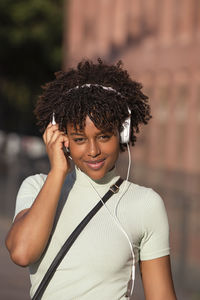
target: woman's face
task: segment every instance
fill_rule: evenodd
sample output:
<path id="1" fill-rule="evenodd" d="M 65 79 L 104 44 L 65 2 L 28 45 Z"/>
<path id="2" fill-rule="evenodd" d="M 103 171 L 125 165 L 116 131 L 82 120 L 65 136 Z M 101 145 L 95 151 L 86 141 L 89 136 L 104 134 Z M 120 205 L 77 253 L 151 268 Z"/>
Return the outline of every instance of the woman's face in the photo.
<path id="1" fill-rule="evenodd" d="M 91 120 L 87 115 L 86 119 L 84 131 L 77 130 L 77 132 L 71 123 L 67 125 L 67 133 L 69 141 L 70 154 L 76 166 L 94 180 L 97 180 L 103 178 L 105 174 L 113 168 L 118 157 L 119 153 L 119 136 L 118 132 L 114 133 L 107 132 L 103 132 L 97 128 Z"/>

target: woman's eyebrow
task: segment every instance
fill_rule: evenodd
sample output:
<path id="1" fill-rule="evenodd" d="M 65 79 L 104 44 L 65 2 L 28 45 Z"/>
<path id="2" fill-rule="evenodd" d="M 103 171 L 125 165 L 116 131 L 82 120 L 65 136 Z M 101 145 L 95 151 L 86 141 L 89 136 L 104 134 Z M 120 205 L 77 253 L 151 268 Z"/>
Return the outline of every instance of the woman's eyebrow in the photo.
<path id="1" fill-rule="evenodd" d="M 85 136 L 84 132 L 72 132 L 71 131 L 70 136 Z M 101 135 L 104 134 L 102 135 L 109 134 L 113 134 L 111 132 L 102 130 L 102 131 L 97 132 L 96 135 L 97 136 Z"/>
<path id="2" fill-rule="evenodd" d="M 85 133 L 73 132 L 69 134 L 72 136 L 76 135 L 80 136 L 83 136 L 84 134 Z"/>

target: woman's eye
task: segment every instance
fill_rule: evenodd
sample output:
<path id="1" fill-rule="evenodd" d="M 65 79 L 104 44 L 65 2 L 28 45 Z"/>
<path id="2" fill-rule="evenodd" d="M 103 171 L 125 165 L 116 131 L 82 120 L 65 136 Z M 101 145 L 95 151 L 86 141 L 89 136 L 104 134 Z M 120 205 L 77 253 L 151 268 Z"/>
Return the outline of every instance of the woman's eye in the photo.
<path id="1" fill-rule="evenodd" d="M 110 135 L 102 135 L 101 134 L 100 139 L 105 140 L 106 140 L 110 139 Z"/>
<path id="2" fill-rule="evenodd" d="M 74 140 L 76 143 L 80 143 L 84 142 L 85 139 L 83 138 L 74 138 Z"/>

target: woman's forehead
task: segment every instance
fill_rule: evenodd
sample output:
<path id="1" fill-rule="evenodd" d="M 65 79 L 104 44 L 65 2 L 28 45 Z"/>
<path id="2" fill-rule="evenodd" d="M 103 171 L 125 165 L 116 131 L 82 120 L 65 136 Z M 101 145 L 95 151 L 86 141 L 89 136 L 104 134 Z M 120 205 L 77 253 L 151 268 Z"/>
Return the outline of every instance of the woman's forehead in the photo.
<path id="1" fill-rule="evenodd" d="M 82 125 L 70 123 L 67 124 L 67 131 L 81 133 L 89 132 L 102 133 L 108 132 L 112 132 L 116 131 L 110 128 L 101 128 L 96 126 L 89 116 L 86 116 L 85 120 Z"/>
<path id="2" fill-rule="evenodd" d="M 94 123 L 89 117 L 90 116 L 86 116 L 86 118 L 81 127 L 79 124 L 74 125 L 73 123 L 68 123 L 67 125 L 67 129 L 71 131 L 79 132 L 83 132 L 88 130 L 101 131 L 100 129 L 96 127 Z"/>

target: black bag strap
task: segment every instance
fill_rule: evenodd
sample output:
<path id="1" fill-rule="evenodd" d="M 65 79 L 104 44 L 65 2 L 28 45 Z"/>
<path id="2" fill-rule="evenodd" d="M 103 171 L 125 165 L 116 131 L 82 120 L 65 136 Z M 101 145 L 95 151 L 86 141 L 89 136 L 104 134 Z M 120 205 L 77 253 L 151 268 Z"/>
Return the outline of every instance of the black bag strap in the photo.
<path id="1" fill-rule="evenodd" d="M 119 188 L 123 181 L 123 179 L 119 178 L 115 184 L 111 186 L 107 193 L 103 196 L 103 197 L 81 222 L 74 230 L 64 244 L 54 259 L 43 278 L 32 299 L 33 300 L 39 300 L 43 294 L 50 281 L 54 274 L 57 268 L 66 254 L 69 250 L 77 238 L 78 236 L 84 228 L 103 205 L 105 203 L 106 203 L 111 196 L 119 191 Z"/>

